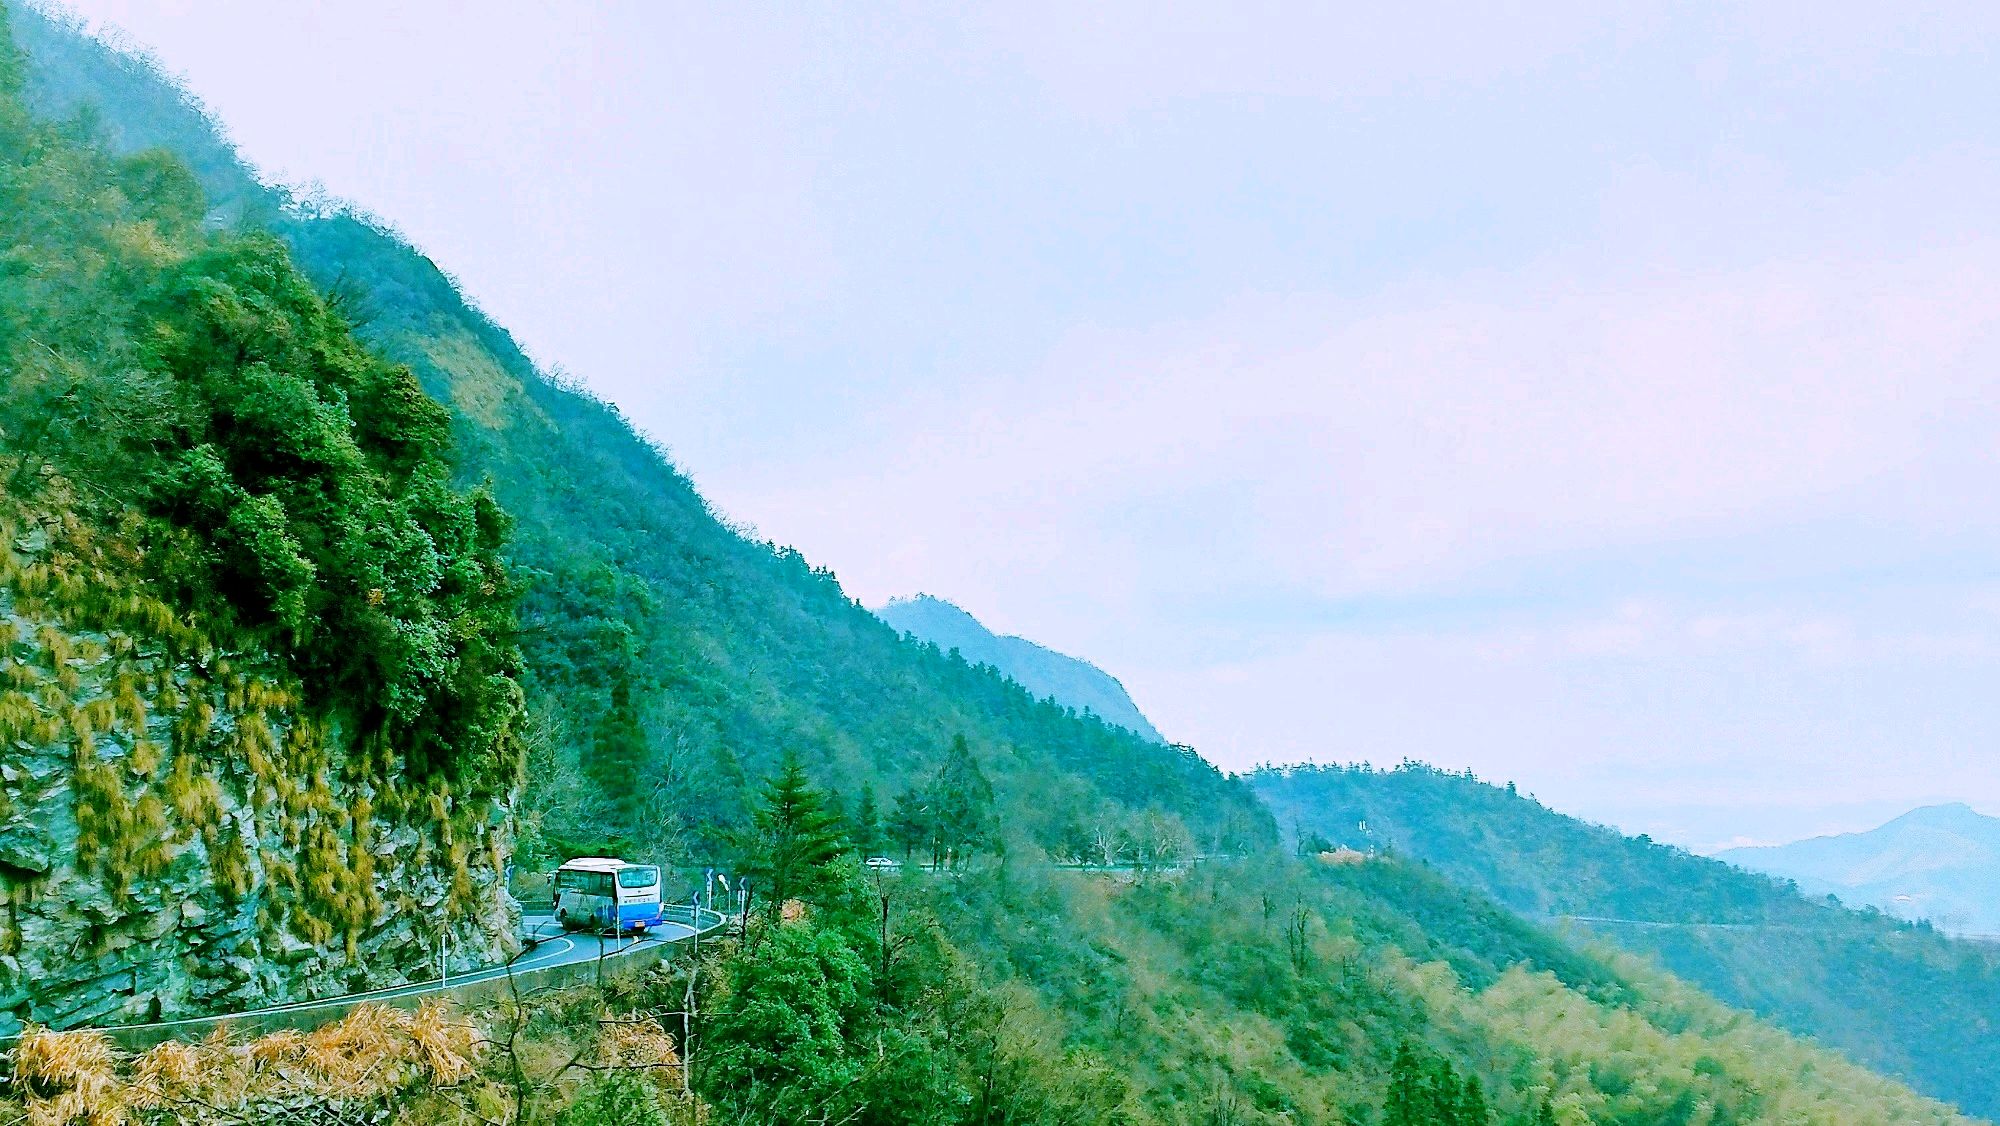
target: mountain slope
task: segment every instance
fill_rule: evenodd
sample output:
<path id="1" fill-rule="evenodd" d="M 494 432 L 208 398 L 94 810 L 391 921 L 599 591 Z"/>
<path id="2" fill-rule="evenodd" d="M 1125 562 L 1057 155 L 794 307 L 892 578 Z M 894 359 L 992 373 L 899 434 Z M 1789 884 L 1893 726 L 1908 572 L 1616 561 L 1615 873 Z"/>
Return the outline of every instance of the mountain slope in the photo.
<path id="1" fill-rule="evenodd" d="M 1845 903 L 1870 905 L 1905 919 L 1926 919 L 1950 933 L 2000 934 L 2000 819 L 1983 815 L 1960 803 L 1918 808 L 1870 831 L 1814 838 L 1780 846 L 1737 848 L 1718 853 L 1718 858 L 1745 868 L 1794 881 L 1806 893 L 1836 895 Z"/>
<path id="2" fill-rule="evenodd" d="M 381 354 L 403 361 L 449 414 L 461 482 L 483 482 L 514 516 L 506 563 L 521 593 L 521 671 L 529 724 L 523 867 L 561 851 L 610 845 L 639 858 L 740 862 L 775 889 L 781 864 L 812 868 L 829 891 L 796 911 L 775 894 L 743 942 L 708 948 L 703 1009 L 703 1092 L 717 1100 L 765 1092 L 716 1088 L 726 1069 L 883 1094 L 854 1108 L 857 1124 L 1381 1122 L 1385 1104 L 1452 1091 L 1453 1122 L 1527 1122 L 1960 1122 L 1948 1109 L 1717 1005 L 1670 980 L 1593 955 L 1407 863 L 1315 867 L 1271 855 L 1276 829 L 1247 787 L 1198 759 L 1040 700 L 991 671 L 902 640 L 794 552 L 746 540 L 713 516 L 684 478 L 607 406 L 540 377 L 501 331 L 464 303 L 437 268 L 376 224 L 348 213 L 300 210 L 229 171 L 199 166 L 213 195 L 209 226 L 238 216 L 280 236 L 329 297 L 286 286 L 305 308 L 355 325 L 380 354 L 348 359 L 379 376 Z M 946 797 L 963 837 L 956 869 L 865 885 L 840 833 L 867 831 L 868 786 L 897 794 L 897 821 Z M 65 41 L 62 28 L 24 16 L 37 65 L 82 68 L 35 81 L 43 113 L 68 114 L 104 66 L 119 83 L 132 75 L 97 47 Z M 175 139 L 188 111 L 169 86 L 136 82 L 102 111 L 107 137 L 125 149 Z M 1105 846 L 1167 860 L 1185 844 L 1244 857 L 1221 865 L 1094 877 L 1050 870 L 1037 855 Z M 582 998 L 568 1018 L 597 1032 L 606 1011 L 672 1010 L 686 992 L 639 1003 L 628 984 Z M 464 835 L 433 843 L 401 836 L 381 843 L 382 855 L 473 868 Z M 296 393 L 235 420 L 270 429 L 292 402 L 332 425 L 344 412 Z M 456 789 L 425 795 L 453 827 L 490 809 Z M 858 805 L 848 818 L 799 800 L 805 773 Z M 272 241 L 252 232 L 264 278 L 293 278 Z M 344 584 L 366 604 L 401 601 L 410 591 Z M 298 952 L 282 943 L 240 955 L 252 970 Z M 450 593 L 480 572 L 454 568 L 430 589 Z M 440 419 L 423 395 L 402 395 L 412 418 Z M 386 911 L 388 923 L 418 925 L 421 902 Z M 497 509 L 476 506 L 483 534 L 501 530 Z M 504 860 L 505 835 L 488 833 L 486 859 Z M 802 826 L 828 855 L 805 863 Z M 472 587 L 494 597 L 508 584 L 489 576 Z M 474 1117 L 506 1117 L 504 1098 Z M 86 341 L 103 316 L 77 323 Z M 369 395 L 342 404 L 367 414 Z"/>
<path id="3" fill-rule="evenodd" d="M 748 807 L 751 783 L 792 751 L 836 791 L 903 790 L 941 768 L 954 735 L 964 735 L 996 792 L 994 831 L 1029 847 L 1080 855 L 1107 821 L 1132 837 L 1146 818 L 1173 818 L 1202 850 L 1240 850 L 1274 838 L 1268 818 L 1250 793 L 1188 750 L 1167 747 L 1038 699 L 995 673 L 904 640 L 794 550 L 749 540 L 718 519 L 683 476 L 609 405 L 540 374 L 506 333 L 464 301 L 446 275 L 380 224 L 347 210 L 302 208 L 281 191 L 260 187 L 177 90 L 135 62 L 25 8 L 13 21 L 29 59 L 27 92 L 42 114 L 66 118 L 86 106 L 103 138 L 122 151 L 162 144 L 187 153 L 213 201 L 212 223 L 246 218 L 275 232 L 371 346 L 415 372 L 425 391 L 450 409 L 461 482 L 484 485 L 515 520 L 508 561 L 524 586 L 522 645 L 530 710 L 537 720 L 523 830 L 524 863 L 545 864 L 558 854 L 623 849 L 675 863 L 725 862 Z"/>
<path id="4" fill-rule="evenodd" d="M 0 37 L 0 509 L 0 1031 L 181 1016 L 430 977 L 441 943 L 484 963 L 518 948 L 503 872 L 520 761 L 521 704 L 510 584 L 498 557 L 504 521 L 487 496 L 451 489 L 447 420 L 407 373 L 363 349 L 268 235 L 207 228 L 200 191 L 184 168 L 159 152 L 116 157 L 22 110 L 14 54 Z"/>
<path id="5" fill-rule="evenodd" d="M 874 612 L 892 627 L 948 652 L 955 650 L 972 664 L 992 666 L 1039 697 L 1051 699 L 1157 742 L 1166 742 L 1131 699 L 1119 681 L 1090 662 L 1063 654 L 1016 636 L 994 634 L 970 614 L 950 602 L 925 594 L 906 599 L 894 599 Z"/>
<path id="6" fill-rule="evenodd" d="M 1378 1123 L 1399 1046 L 1404 1041 L 1479 1081 L 1500 1125 L 1794 1122 L 1882 1124 L 1936 1120 L 1945 1113 L 1935 1104 L 1911 1100 L 1903 1087 L 1731 1009 L 1633 959 L 1591 953 L 1414 863 L 1389 857 L 1361 863 L 1323 864 L 1261 859 L 1201 866 L 1185 878 L 1132 885 L 1045 873 L 986 873 L 936 889 L 934 908 L 974 962 L 1066 1015 L 1072 1041 L 1105 1063 L 1096 1083 L 1127 1092 L 1158 1121 L 1186 1123 Z"/>
<path id="7" fill-rule="evenodd" d="M 1577 931 L 1654 958 L 1673 973 L 1712 993 L 1981 1115 L 2000 1113 L 2000 1060 L 1990 1051 L 1989 1029 L 2000 1025 L 2000 950 L 1948 939 L 1928 928 L 1803 897 L 1782 882 L 1556 813 L 1512 791 L 1417 764 L 1386 771 L 1332 767 L 1259 770 L 1251 781 L 1283 825 L 1310 843 L 1394 851 L 1532 918 L 1570 917 Z"/>

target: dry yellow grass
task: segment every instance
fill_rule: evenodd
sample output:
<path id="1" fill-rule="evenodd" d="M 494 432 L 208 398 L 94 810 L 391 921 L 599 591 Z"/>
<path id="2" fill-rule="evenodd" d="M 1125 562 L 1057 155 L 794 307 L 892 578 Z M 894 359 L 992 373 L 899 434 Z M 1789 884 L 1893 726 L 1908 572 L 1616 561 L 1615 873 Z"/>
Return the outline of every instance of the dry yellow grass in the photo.
<path id="1" fill-rule="evenodd" d="M 418 1065 L 432 1082 L 443 1085 L 459 1082 L 472 1074 L 480 1042 L 477 1030 L 468 1022 L 456 1018 L 448 1005 L 439 999 L 425 1000 L 410 1018 L 408 1034 L 414 1049 Z"/>
<path id="2" fill-rule="evenodd" d="M 676 1038 L 651 1015 L 635 1014 L 619 1017 L 606 1014 L 600 1021 L 597 1042 L 597 1063 L 604 1067 L 636 1069 L 670 1104 L 678 1104 L 691 1113 L 698 1111 L 698 1106 L 684 1095 L 685 1078 Z"/>
<path id="3" fill-rule="evenodd" d="M 195 1046 L 176 1041 L 167 1041 L 145 1052 L 135 1061 L 129 1099 L 132 1106 L 139 1109 L 155 1109 L 185 1097 L 204 1081 L 203 1051 Z"/>
<path id="4" fill-rule="evenodd" d="M 106 1037 L 97 1032 L 58 1032 L 31 1027 L 23 1035 L 13 1051 L 13 1074 L 26 1093 L 26 1120 L 29 1126 L 66 1126 L 75 1122 L 91 1126 L 112 1126 L 125 1120 L 126 1115 L 117 1074 L 118 1055 Z"/>
<path id="5" fill-rule="evenodd" d="M 670 1068 L 679 1066 L 680 1059 L 675 1040 L 654 1018 L 635 1015 L 624 1017 L 606 1017 L 600 1024 L 600 1062 L 606 1066 L 621 1067 Z"/>
<path id="6" fill-rule="evenodd" d="M 359 1006 L 342 1020 L 307 1033 L 284 1030 L 239 1045 L 221 1028 L 201 1043 L 166 1042 L 135 1056 L 119 1052 L 102 1033 L 28 1029 L 11 1054 L 25 1126 L 120 1126 L 134 1111 L 175 1113 L 192 1108 L 214 1109 L 225 1119 L 260 1101 L 305 1099 L 367 1103 L 384 1101 L 415 1090 L 458 1084 L 472 1075 L 482 1039 L 477 1029 L 434 999 L 412 1012 L 375 1005 Z"/>

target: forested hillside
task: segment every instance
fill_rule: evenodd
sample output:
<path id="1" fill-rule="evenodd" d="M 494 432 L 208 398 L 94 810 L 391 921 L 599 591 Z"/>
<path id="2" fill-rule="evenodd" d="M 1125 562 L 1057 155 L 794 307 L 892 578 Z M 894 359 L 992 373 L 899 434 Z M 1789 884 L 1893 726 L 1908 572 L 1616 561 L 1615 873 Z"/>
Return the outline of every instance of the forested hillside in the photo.
<path id="1" fill-rule="evenodd" d="M 1416 865 L 1393 859 L 1335 863 L 1266 857 L 1200 866 L 1187 875 L 1124 881 L 1020 865 L 988 865 L 945 882 L 914 873 L 878 885 L 898 939 L 885 949 L 873 946 L 871 905 L 840 861 L 794 883 L 814 911 L 782 941 L 749 952 L 761 991 L 727 1003 L 758 1011 L 753 1027 L 775 1036 L 812 1020 L 812 1007 L 776 987 L 808 979 L 804 950 L 848 948 L 855 962 L 832 972 L 837 995 L 957 998 L 942 1005 L 911 1004 L 900 1033 L 932 1036 L 924 1097 L 963 1103 L 972 1122 L 1379 1123 L 1389 1126 L 1718 1123 L 1899 1123 L 1959 1121 L 1947 1108 L 1740 1014 L 1635 961 L 1591 954 Z M 805 1062 L 766 1060 L 737 1074 L 784 1089 L 782 1107 L 848 1108 L 875 1034 L 865 1006 Z"/>
<path id="2" fill-rule="evenodd" d="M 524 590 L 521 637 L 532 726 L 522 861 L 538 865 L 562 853 L 621 851 L 682 863 L 726 860 L 727 841 L 746 815 L 749 784 L 795 750 L 818 778 L 858 803 L 865 784 L 885 809 L 897 793 L 937 782 L 955 737 L 965 737 L 998 803 L 961 829 L 989 845 L 1007 840 L 1074 857 L 1094 854 L 1107 831 L 1134 849 L 1167 818 L 1190 847 L 1231 852 L 1273 839 L 1268 818 L 1250 794 L 1199 759 L 1042 701 L 998 676 L 932 649 L 910 646 L 794 550 L 746 539 L 712 513 L 681 473 L 607 405 L 539 373 L 506 333 L 466 303 L 440 269 L 374 221 L 345 210 L 307 207 L 254 181 L 200 112 L 145 67 L 28 10 L 17 19 L 29 58 L 27 96 L 46 115 L 67 118 L 87 107 L 92 128 L 121 151 L 162 144 L 187 155 L 218 221 L 248 220 L 277 234 L 364 340 L 416 373 L 424 389 L 450 408 L 460 482 L 485 487 L 516 520 L 508 559 Z"/>
<path id="3" fill-rule="evenodd" d="M 611 408 L 542 375 L 432 264 L 376 223 L 258 186 L 171 85 L 45 17 L 18 11 L 32 119 L 15 100 L 17 63 L 0 40 L 0 112 L 6 115 L 5 443 L 14 617 L 44 615 L 120 659 L 160 662 L 200 684 L 153 676 L 150 698 L 97 692 L 60 629 L 15 644 L 8 673 L 34 682 L 32 729 L 15 726 L 13 773 L 50 786 L 11 797 L 18 811 L 69 788 L 82 865 L 146 901 L 145 913 L 201 935 L 177 964 L 256 975 L 299 963 L 373 973 L 374 936 L 476 918 L 521 825 L 521 869 L 576 850 L 727 864 L 762 891 L 739 932 L 672 973 L 610 980 L 529 1014 L 514 995 L 465 1024 L 386 1022 L 434 1035 L 367 1079 L 354 1120 L 415 1122 L 1000 1124 L 1289 1123 L 1446 1124 L 1963 1122 L 1951 1109 L 1715 1003 L 1654 970 L 1597 955 L 1401 859 L 1293 860 L 1249 786 L 1199 759 L 1038 699 L 996 673 L 900 638 L 795 552 L 740 536 Z M 224 1038 L 141 1058 L 114 1114 L 109 1049 L 16 1051 L 2 1103 L 34 1121 L 170 1121 L 167 1096 L 220 1081 L 338 1080 L 352 1044 L 288 1038 L 236 1051 Z M 177 862 L 247 920 L 225 948 L 162 879 Z M 863 876 L 859 856 L 894 846 L 937 864 Z M 259 831 L 251 896 L 238 892 L 235 830 Z M 655 1062 L 570 1067 L 607 1038 Z M 1135 862 L 1116 874 L 1078 875 L 1047 862 L 1075 855 Z M 96 951 L 39 937 L 36 954 L 99 968 Z M 692 999 L 699 1014 L 692 1046 L 664 1018 Z M 196 1121 L 273 1120 L 209 1105 Z M 47 983 L 18 976 L 7 984 L 32 1000 Z M 159 718 L 171 758 L 138 728 Z"/>
<path id="4" fill-rule="evenodd" d="M 35 122 L 19 103 L 19 62 L 0 40 L 0 520 L 0 889 L 7 921 L 0 939 L 0 1029 L 163 1017 L 337 992 L 429 971 L 441 940 L 482 963 L 515 949 L 512 903 L 501 886 L 521 757 L 511 584 L 499 560 L 506 521 L 486 495 L 452 488 L 448 420 L 407 372 L 364 350 L 270 236 L 207 230 L 201 188 L 175 157 L 154 151 L 116 157 L 90 145 L 87 127 Z"/>
<path id="5" fill-rule="evenodd" d="M 1413 763 L 1391 770 L 1303 767 L 1259 770 L 1251 781 L 1285 828 L 1310 851 L 1325 845 L 1384 851 L 1427 866 L 1449 880 L 1482 891 L 1527 917 L 1582 916 L 1568 925 L 1578 933 L 1645 955 L 1724 1001 L 1747 1008 L 1932 1094 L 1988 1116 L 2000 1111 L 2000 1059 L 1991 1051 L 1990 1030 L 2000 1022 L 2000 950 L 1951 939 L 1925 926 L 1806 897 L 1782 881 L 1559 814 L 1512 790 Z"/>

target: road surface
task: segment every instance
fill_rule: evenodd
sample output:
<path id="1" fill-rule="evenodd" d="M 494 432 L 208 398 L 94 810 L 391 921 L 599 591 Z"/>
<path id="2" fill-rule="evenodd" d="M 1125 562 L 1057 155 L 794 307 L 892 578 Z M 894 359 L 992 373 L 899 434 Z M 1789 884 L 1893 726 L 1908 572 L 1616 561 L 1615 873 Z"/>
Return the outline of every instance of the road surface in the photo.
<path id="1" fill-rule="evenodd" d="M 345 995 L 276 1005 L 250 1010 L 134 1025 L 109 1026 L 102 1031 L 166 1038 L 227 1021 L 329 1010 L 324 1019 L 364 1002 L 386 1002 L 466 987 L 512 976 L 531 986 L 535 977 L 562 966 L 623 958 L 697 938 L 695 926 L 670 920 L 643 937 L 610 937 L 580 933 L 565 933 L 550 913 L 524 913 L 519 933 L 528 947 L 509 964 L 450 975 L 446 978 Z M 721 916 L 704 912 L 699 933 L 709 935 L 725 925 Z"/>

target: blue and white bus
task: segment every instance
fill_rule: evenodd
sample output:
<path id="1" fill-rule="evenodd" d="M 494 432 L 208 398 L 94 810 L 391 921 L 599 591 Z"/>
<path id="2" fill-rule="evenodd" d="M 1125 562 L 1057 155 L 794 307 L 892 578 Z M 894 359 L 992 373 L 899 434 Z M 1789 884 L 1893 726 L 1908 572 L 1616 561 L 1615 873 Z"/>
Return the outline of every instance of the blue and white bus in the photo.
<path id="1" fill-rule="evenodd" d="M 623 933 L 629 931 L 643 932 L 662 923 L 661 878 L 658 866 L 631 864 L 616 858 L 588 857 L 569 860 L 559 867 L 553 881 L 555 914 L 564 929 Z"/>

